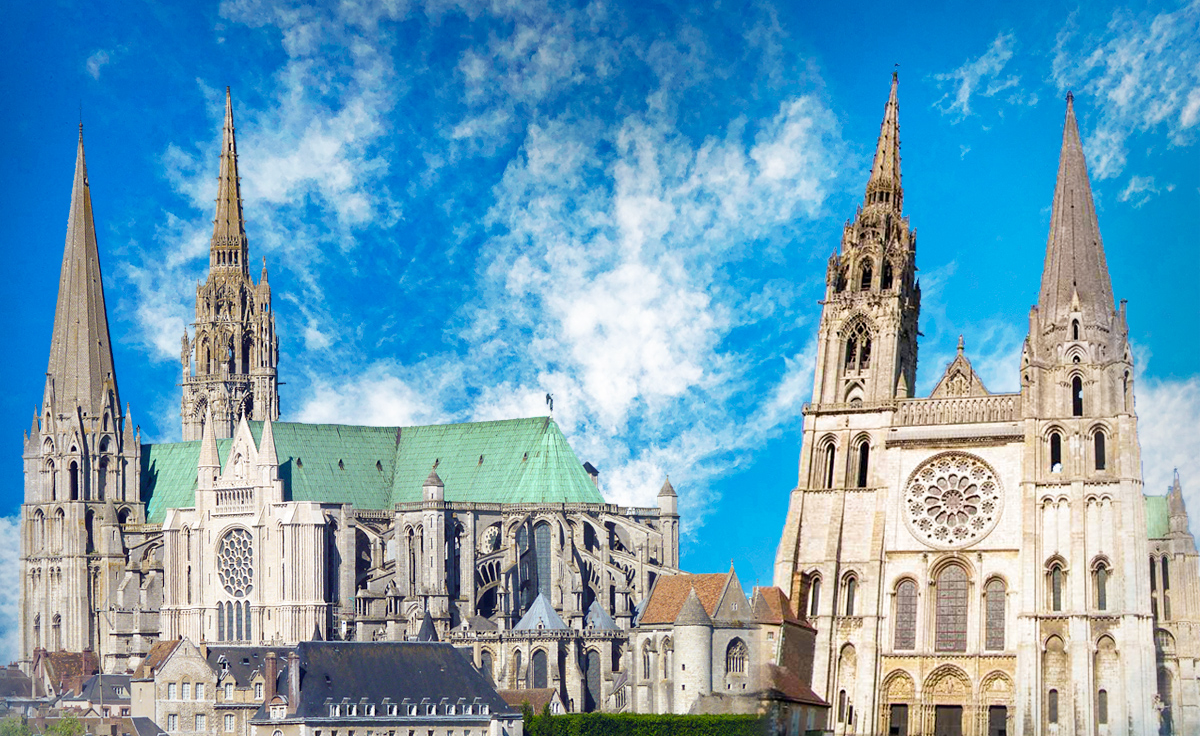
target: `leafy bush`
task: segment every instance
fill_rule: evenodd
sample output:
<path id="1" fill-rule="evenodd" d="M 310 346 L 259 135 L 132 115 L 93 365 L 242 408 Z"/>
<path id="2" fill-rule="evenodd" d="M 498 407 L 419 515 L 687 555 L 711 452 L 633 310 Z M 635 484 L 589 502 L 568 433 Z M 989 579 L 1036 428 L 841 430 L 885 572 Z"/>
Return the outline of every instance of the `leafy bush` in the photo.
<path id="1" fill-rule="evenodd" d="M 547 712 L 535 717 L 530 713 L 526 721 L 526 733 L 530 736 L 764 736 L 767 732 L 767 722 L 758 716 L 742 715 L 681 715 L 588 713 L 551 716 Z"/>

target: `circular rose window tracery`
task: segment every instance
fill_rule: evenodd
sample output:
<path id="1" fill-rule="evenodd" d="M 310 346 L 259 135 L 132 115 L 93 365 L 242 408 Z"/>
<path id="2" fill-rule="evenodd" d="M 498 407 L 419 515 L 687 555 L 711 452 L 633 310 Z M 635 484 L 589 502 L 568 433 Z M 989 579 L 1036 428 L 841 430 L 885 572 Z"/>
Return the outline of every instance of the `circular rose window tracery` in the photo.
<path id="1" fill-rule="evenodd" d="M 932 546 L 941 548 L 962 547 L 978 542 L 991 531 L 999 517 L 1002 504 L 1002 489 L 993 469 L 980 458 L 965 453 L 949 452 L 925 460 L 910 476 L 904 493 L 905 517 L 909 528 L 918 539 Z"/>
<path id="2" fill-rule="evenodd" d="M 218 547 L 218 573 L 220 581 L 226 592 L 235 597 L 242 598 L 253 591 L 253 539 L 246 529 L 232 529 L 223 536 Z"/>

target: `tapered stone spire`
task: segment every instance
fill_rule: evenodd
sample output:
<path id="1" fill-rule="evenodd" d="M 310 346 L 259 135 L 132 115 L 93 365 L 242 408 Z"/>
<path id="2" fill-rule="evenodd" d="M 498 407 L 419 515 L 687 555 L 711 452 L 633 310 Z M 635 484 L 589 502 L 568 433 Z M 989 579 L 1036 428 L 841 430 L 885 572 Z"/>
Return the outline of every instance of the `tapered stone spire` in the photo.
<path id="1" fill-rule="evenodd" d="M 900 147 L 898 115 L 898 74 L 894 72 L 892 82 L 879 135 L 871 173 L 866 190 L 866 205 L 879 204 L 888 205 L 897 212 L 902 210 L 902 193 Z"/>
<path id="2" fill-rule="evenodd" d="M 86 415 L 99 416 L 105 404 L 106 390 L 112 391 L 110 406 L 114 413 L 119 413 L 120 404 L 116 382 L 85 158 L 81 123 L 66 239 L 47 375 L 46 396 L 60 412 L 72 413 L 77 405 Z"/>
<path id="3" fill-rule="evenodd" d="M 227 86 L 222 148 L 220 159 L 219 180 L 214 226 L 210 252 L 210 268 L 236 269 L 248 274 L 247 252 L 248 246 L 245 233 L 237 163 L 237 155 L 231 96 Z"/>
<path id="4" fill-rule="evenodd" d="M 1082 313 L 1085 323 L 1108 325 L 1114 312 L 1114 299 L 1073 105 L 1073 95 L 1068 93 L 1063 137 L 1038 307 L 1043 325 L 1065 324 L 1075 309 L 1073 303 L 1077 299 L 1078 312 Z"/>

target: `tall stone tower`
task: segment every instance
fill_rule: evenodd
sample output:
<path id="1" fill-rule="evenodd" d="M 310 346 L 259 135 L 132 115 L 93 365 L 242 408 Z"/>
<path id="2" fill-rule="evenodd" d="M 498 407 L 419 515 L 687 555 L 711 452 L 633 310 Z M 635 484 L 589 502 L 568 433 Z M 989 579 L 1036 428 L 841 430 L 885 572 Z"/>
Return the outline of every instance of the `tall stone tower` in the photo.
<path id="1" fill-rule="evenodd" d="M 22 661 L 29 661 L 36 649 L 79 651 L 100 647 L 96 611 L 102 609 L 125 564 L 119 524 L 144 522 L 144 508 L 139 497 L 140 440 L 120 402 L 108 326 L 81 126 L 68 224 L 43 402 L 24 443 L 25 494 L 22 512 L 21 597 L 20 628 Z"/>
<path id="2" fill-rule="evenodd" d="M 183 440 L 200 440 L 206 415 L 211 412 L 217 438 L 230 438 L 241 416 L 251 420 L 279 419 L 279 406 L 277 382 L 278 345 L 265 262 L 259 283 L 255 285 L 249 272 L 248 247 L 243 218 L 231 98 L 227 91 L 216 213 L 210 249 L 210 269 L 207 281 L 197 287 L 194 334 L 190 339 L 185 329 L 182 344 L 182 417 Z"/>
<path id="3" fill-rule="evenodd" d="M 827 288 L 818 335 L 818 350 L 813 397 L 813 405 L 870 405 L 910 396 L 915 382 L 920 291 L 915 281 L 915 235 L 902 213 L 903 193 L 901 177 L 897 90 L 898 78 L 894 75 L 863 204 L 844 228 L 840 249 L 831 256 L 827 272 Z"/>
<path id="4" fill-rule="evenodd" d="M 1030 706 L 1024 717 L 1035 722 L 1057 721 L 1072 733 L 1092 733 L 1104 723 L 1131 724 L 1134 734 L 1154 731 L 1150 706 L 1155 686 L 1147 534 L 1136 418 L 1133 403 L 1133 364 L 1123 303 L 1116 309 L 1075 115 L 1069 93 L 1040 296 L 1031 313 L 1021 364 L 1021 401 L 1026 450 L 1021 495 L 1028 500 L 1023 518 L 1021 643 L 1019 683 Z"/>

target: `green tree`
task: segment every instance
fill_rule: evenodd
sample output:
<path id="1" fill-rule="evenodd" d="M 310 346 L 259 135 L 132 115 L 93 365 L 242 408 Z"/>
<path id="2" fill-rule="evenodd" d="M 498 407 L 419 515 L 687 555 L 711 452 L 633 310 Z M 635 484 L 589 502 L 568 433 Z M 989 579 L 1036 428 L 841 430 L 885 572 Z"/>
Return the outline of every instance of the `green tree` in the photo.
<path id="1" fill-rule="evenodd" d="M 77 717 L 73 715 L 68 715 L 59 718 L 56 722 L 47 728 L 46 732 L 46 736 L 83 736 L 85 730 L 83 725 Z"/>
<path id="2" fill-rule="evenodd" d="M 0 736 L 32 736 L 32 731 L 25 721 L 21 716 L 13 714 L 0 721 Z"/>

